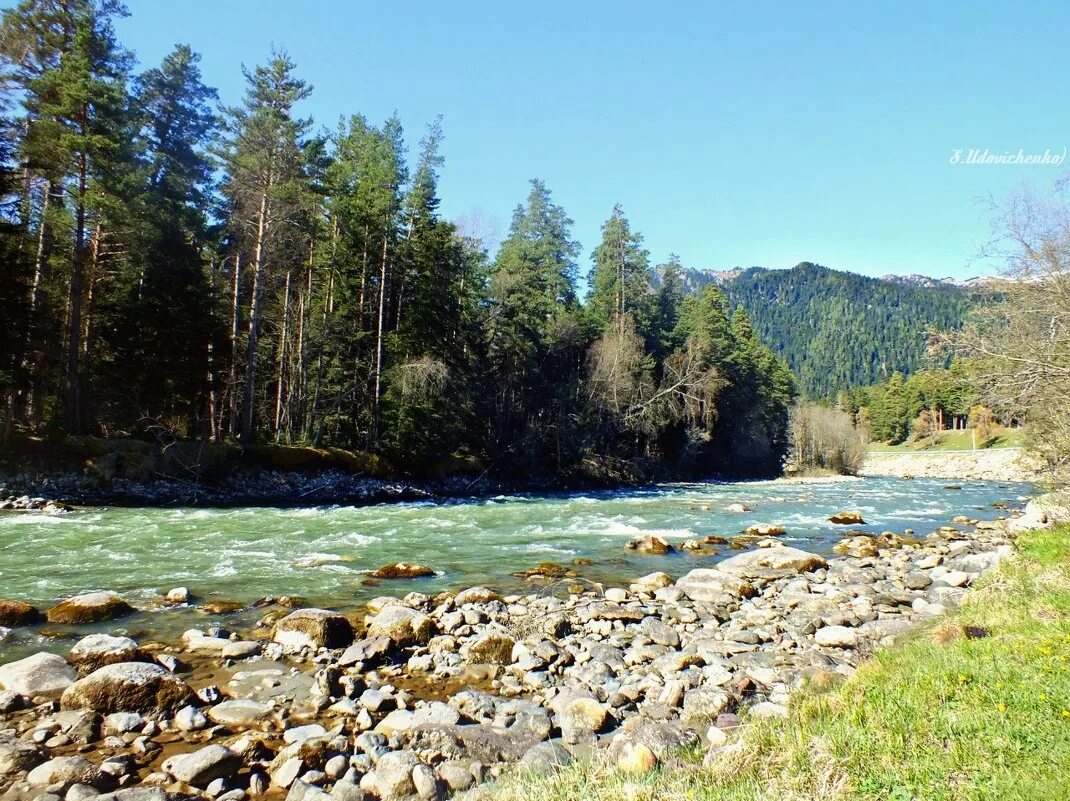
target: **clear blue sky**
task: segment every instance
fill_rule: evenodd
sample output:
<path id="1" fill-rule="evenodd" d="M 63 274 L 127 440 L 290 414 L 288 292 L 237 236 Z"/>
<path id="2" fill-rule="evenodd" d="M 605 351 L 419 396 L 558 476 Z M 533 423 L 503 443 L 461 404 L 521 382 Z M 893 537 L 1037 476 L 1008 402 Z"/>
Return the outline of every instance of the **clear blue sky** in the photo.
<path id="1" fill-rule="evenodd" d="M 445 116 L 443 212 L 450 217 L 479 210 L 506 225 L 531 176 L 543 178 L 576 222 L 575 233 L 585 247 L 581 270 L 614 203 L 620 201 L 657 261 L 676 251 L 688 265 L 720 268 L 755 265 L 786 267 L 804 259 L 864 273 L 911 272 L 964 277 L 981 270 L 969 262 L 989 229 L 979 196 L 1004 196 L 1025 182 L 1041 187 L 1066 174 L 1068 167 L 952 166 L 947 162 L 954 148 L 1063 152 L 1070 144 L 1070 3 L 1054 2 L 829 3 L 595 2 L 344 2 L 340 0 L 127 0 L 132 16 L 120 24 L 120 35 L 144 65 L 155 64 L 175 42 L 186 42 L 203 55 L 204 78 L 231 104 L 242 94 L 241 66 L 263 61 L 272 45 L 288 50 L 315 91 L 304 112 L 330 127 L 343 114 L 360 111 L 378 122 L 397 109 L 414 149 L 427 122 L 440 112 Z"/>

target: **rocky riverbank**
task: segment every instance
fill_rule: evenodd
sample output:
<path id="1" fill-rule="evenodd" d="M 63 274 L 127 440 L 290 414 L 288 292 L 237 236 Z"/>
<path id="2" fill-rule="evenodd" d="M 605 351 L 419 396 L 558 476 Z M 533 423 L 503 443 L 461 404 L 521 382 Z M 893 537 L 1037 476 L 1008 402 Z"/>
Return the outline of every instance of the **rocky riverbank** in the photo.
<path id="1" fill-rule="evenodd" d="M 147 481 L 118 478 L 104 481 L 95 476 L 78 473 L 0 475 L 0 497 L 14 509 L 31 509 L 45 498 L 62 503 L 89 506 L 235 506 L 243 505 L 302 506 L 324 504 L 360 505 L 495 493 L 509 490 L 505 485 L 484 479 L 459 477 L 437 481 L 419 482 L 381 479 L 337 471 L 312 473 L 278 470 L 263 470 L 238 473 L 212 483 L 181 481 L 170 478 Z"/>
<path id="2" fill-rule="evenodd" d="M 418 593 L 374 599 L 360 615 L 268 605 L 253 631 L 229 631 L 224 623 L 186 632 L 181 643 L 163 644 L 104 634 L 88 635 L 66 657 L 42 653 L 0 667 L 0 797 L 13 799 L 161 801 L 179 796 L 240 800 L 262 795 L 299 801 L 431 798 L 486 792 L 486 783 L 518 763 L 536 771 L 581 757 L 603 758 L 628 770 L 647 771 L 676 749 L 700 746 L 715 754 L 750 717 L 785 714 L 788 696 L 805 681 L 837 682 L 893 636 L 960 603 L 974 579 L 1012 549 L 1007 524 L 962 518 L 925 536 L 845 534 L 833 560 L 782 545 L 772 536 L 709 569 L 694 569 L 677 578 L 652 572 L 623 587 L 585 589 L 568 576 L 534 572 L 532 592 L 504 597 L 483 587 L 431 597 Z M 112 593 L 96 593 L 63 602 L 46 614 L 55 625 L 114 619 L 117 630 L 130 606 Z M 17 602 L 0 603 L 3 626 L 36 621 L 39 612 Z M 178 588 L 160 602 L 183 604 L 192 600 Z"/>
<path id="3" fill-rule="evenodd" d="M 922 477 L 944 478 L 960 480 L 979 480 L 1025 482 L 1037 481 L 1042 477 L 1039 468 L 1018 448 L 992 448 L 972 451 L 891 452 L 869 451 L 860 474 L 864 476 L 881 476 L 905 478 Z"/>

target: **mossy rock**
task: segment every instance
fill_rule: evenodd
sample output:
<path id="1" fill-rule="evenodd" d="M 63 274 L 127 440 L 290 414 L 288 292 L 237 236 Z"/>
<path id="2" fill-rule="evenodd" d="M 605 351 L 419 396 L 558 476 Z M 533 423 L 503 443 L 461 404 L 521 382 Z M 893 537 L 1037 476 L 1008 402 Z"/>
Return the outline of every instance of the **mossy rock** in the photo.
<path id="1" fill-rule="evenodd" d="M 273 446 L 260 449 L 261 455 L 274 467 L 287 470 L 317 468 L 323 466 L 326 461 L 326 455 L 324 451 L 311 447 L 289 446 Z"/>
<path id="2" fill-rule="evenodd" d="M 393 471 L 383 458 L 376 454 L 361 451 L 355 452 L 333 447 L 325 449 L 325 454 L 333 465 L 352 473 L 358 473 L 377 478 L 384 478 Z"/>

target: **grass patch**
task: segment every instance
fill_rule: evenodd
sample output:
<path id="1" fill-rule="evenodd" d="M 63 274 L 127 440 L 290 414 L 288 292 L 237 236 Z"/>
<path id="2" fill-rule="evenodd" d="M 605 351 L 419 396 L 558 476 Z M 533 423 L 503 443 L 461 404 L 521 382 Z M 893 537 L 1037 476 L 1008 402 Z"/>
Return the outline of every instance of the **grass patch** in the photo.
<path id="1" fill-rule="evenodd" d="M 949 431 L 938 432 L 934 439 L 912 440 L 896 445 L 884 443 L 870 443 L 869 452 L 886 453 L 902 453 L 968 450 L 974 449 L 974 440 L 972 432 L 967 430 Z M 976 449 L 1021 447 L 1021 432 L 1016 429 L 999 429 L 997 434 L 986 440 L 976 442 Z"/>
<path id="2" fill-rule="evenodd" d="M 710 768 L 702 767 L 699 755 L 682 755 L 644 776 L 630 776 L 592 763 L 579 763 L 549 775 L 514 773 L 502 781 L 493 797 L 507 801 L 578 801 L 590 799 L 626 799 L 630 801 L 820 799 L 878 799 L 890 801 L 932 801 L 969 799 L 1058 801 L 1070 795 L 1070 526 L 1021 536 L 1018 556 L 1006 561 L 971 592 L 964 606 L 929 626 L 916 630 L 906 641 L 880 652 L 849 680 L 828 691 L 804 690 L 794 697 L 788 720 L 757 722 Z"/>

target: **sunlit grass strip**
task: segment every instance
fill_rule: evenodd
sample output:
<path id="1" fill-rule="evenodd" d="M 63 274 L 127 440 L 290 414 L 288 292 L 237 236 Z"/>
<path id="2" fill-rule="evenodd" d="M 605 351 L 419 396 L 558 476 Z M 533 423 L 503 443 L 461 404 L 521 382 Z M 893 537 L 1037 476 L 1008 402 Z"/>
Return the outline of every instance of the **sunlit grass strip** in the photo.
<path id="1" fill-rule="evenodd" d="M 503 780 L 494 797 L 511 801 L 585 801 L 589 799 L 633 799 L 639 801 L 817 799 L 878 799 L 894 801 L 1070 799 L 1070 531 L 1069 527 L 1022 535 L 1019 556 L 1006 561 L 971 593 L 963 607 L 893 648 L 882 651 L 847 682 L 825 693 L 812 688 L 795 696 L 788 720 L 756 722 L 711 768 L 702 768 L 699 755 L 683 755 L 646 775 L 636 777 L 590 763 L 579 763 L 549 775 L 516 773 Z"/>

